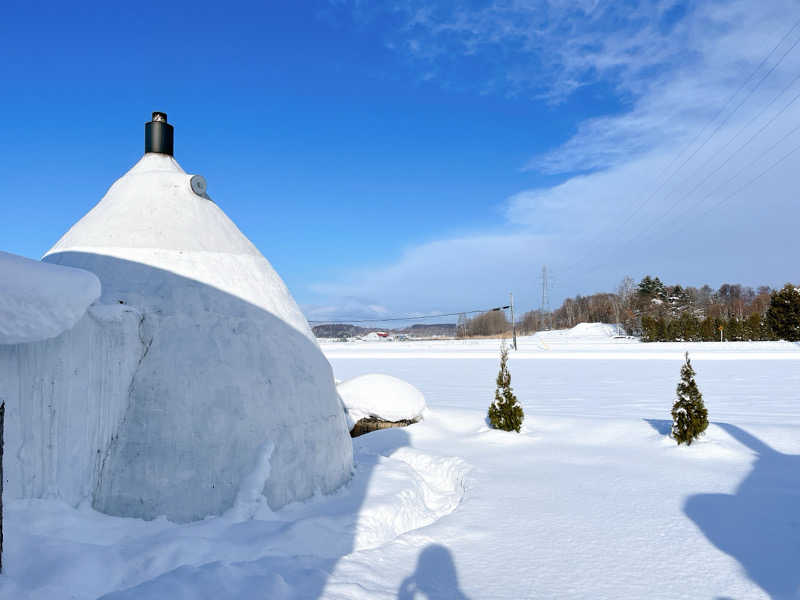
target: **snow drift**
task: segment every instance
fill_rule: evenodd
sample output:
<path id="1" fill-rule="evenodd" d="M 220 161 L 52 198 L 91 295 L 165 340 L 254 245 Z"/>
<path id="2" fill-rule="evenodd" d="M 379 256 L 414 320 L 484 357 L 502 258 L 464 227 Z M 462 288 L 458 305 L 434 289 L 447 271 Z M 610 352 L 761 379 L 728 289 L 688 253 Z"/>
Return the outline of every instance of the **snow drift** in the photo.
<path id="1" fill-rule="evenodd" d="M 46 263 L 86 269 L 102 281 L 101 301 L 72 330 L 48 342 L 7 348 L 0 356 L 0 369 L 22 368 L 8 401 L 12 433 L 6 447 L 22 484 L 10 487 L 16 497 L 58 497 L 75 505 L 88 497 L 96 509 L 110 514 L 148 518 L 164 515 L 175 521 L 194 520 L 230 509 L 255 472 L 269 473 L 262 490 L 271 508 L 338 488 L 351 477 L 352 447 L 329 366 L 289 291 L 269 263 L 208 196 L 194 193 L 189 177 L 170 155 L 149 153 L 111 187 L 103 199 L 61 238 L 43 259 Z M 262 464 L 265 444 L 273 444 L 267 465 Z"/>
<path id="2" fill-rule="evenodd" d="M 392 376 L 381 374 L 366 374 L 352 378 L 337 385 L 337 390 L 347 412 L 347 419 L 350 429 L 362 418 L 374 417 L 387 421 L 418 420 L 426 408 L 424 396 L 417 388 L 403 380 Z"/>
<path id="3" fill-rule="evenodd" d="M 564 331 L 566 335 L 571 338 L 582 339 L 603 339 L 613 337 L 617 335 L 625 335 L 625 331 L 620 326 L 619 331 L 617 325 L 601 323 L 579 323 L 572 328 Z"/>
<path id="4" fill-rule="evenodd" d="M 87 308 L 100 296 L 100 280 L 91 273 L 72 268 L 51 265 L 0 251 L 0 344 L 12 344 L 44 340 L 56 336 L 73 327 L 86 312 Z"/>

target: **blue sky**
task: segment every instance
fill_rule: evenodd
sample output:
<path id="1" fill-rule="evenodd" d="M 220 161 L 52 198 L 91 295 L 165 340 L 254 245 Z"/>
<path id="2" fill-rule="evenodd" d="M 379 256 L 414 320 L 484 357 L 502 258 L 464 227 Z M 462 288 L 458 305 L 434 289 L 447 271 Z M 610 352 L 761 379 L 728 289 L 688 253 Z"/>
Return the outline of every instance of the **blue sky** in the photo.
<path id="1" fill-rule="evenodd" d="M 166 111 L 176 128 L 176 157 L 187 171 L 206 175 L 210 194 L 275 266 L 311 319 L 350 318 L 457 311 L 499 304 L 512 289 L 522 311 L 538 305 L 539 270 L 546 263 L 554 275 L 553 304 L 567 295 L 610 290 L 626 275 L 658 274 L 667 281 L 718 285 L 725 281 L 777 285 L 799 279 L 795 174 L 800 154 L 790 156 L 746 188 L 738 189 L 795 146 L 800 136 L 782 137 L 800 122 L 794 79 L 800 70 L 800 27 L 790 30 L 800 13 L 792 2 L 551 2 L 517 2 L 372 4 L 360 2 L 262 3 L 10 3 L 0 24 L 3 135 L 0 144 L 0 249 L 38 258 L 141 156 L 144 123 L 152 110 Z"/>

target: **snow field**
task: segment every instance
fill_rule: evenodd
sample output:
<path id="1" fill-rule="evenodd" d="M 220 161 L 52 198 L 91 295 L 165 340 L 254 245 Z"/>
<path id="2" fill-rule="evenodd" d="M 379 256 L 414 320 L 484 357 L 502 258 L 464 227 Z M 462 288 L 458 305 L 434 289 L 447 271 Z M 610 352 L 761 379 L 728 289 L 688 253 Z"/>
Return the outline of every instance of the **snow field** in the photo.
<path id="1" fill-rule="evenodd" d="M 600 323 L 582 323 L 571 329 L 540 332 L 533 335 L 518 337 L 518 351 L 512 351 L 510 357 L 515 360 L 651 360 L 658 359 L 671 360 L 681 358 L 687 350 L 693 359 L 736 360 L 800 360 L 800 344 L 782 341 L 764 342 L 721 342 L 642 343 L 638 338 L 616 336 L 617 326 Z M 321 343 L 327 357 L 334 360 L 342 358 L 387 359 L 411 358 L 416 359 L 495 359 L 499 354 L 499 339 L 442 340 L 412 340 L 401 342 L 374 342 L 355 340 L 347 343 L 327 341 Z"/>
<path id="2" fill-rule="evenodd" d="M 510 366 L 512 384 L 526 412 L 526 424 L 519 436 L 484 429 L 482 421 L 493 390 L 498 361 L 409 359 L 400 351 L 396 360 L 340 358 L 332 360 L 338 377 L 365 370 L 388 371 L 420 388 L 429 400 L 433 415 L 413 428 L 414 447 L 434 453 L 444 447 L 473 466 L 470 491 L 453 515 L 402 538 L 421 554 L 428 540 L 448 549 L 463 593 L 473 598 L 747 598 L 796 597 L 800 583 L 800 557 L 793 526 L 800 516 L 800 411 L 796 390 L 800 389 L 800 364 L 784 360 L 693 360 L 712 424 L 705 437 L 686 449 L 666 437 L 681 361 L 678 351 L 673 360 L 516 360 L 512 351 Z M 367 564 L 377 556 L 353 556 L 341 560 L 332 581 L 368 576 Z M 371 580 L 378 590 L 397 589 L 401 581 L 380 582 L 386 571 Z M 414 551 L 392 558 L 413 567 Z M 381 553 L 400 552 L 405 548 L 394 543 Z M 495 578 L 490 585 L 484 578 L 488 572 Z M 447 427 L 447 436 L 433 429 Z"/>
<path id="3" fill-rule="evenodd" d="M 383 373 L 402 378 L 423 392 L 430 408 L 424 421 L 406 428 L 379 431 L 354 439 L 354 477 L 342 491 L 272 511 L 246 494 L 240 496 L 246 510 L 187 524 L 109 517 L 85 508 L 76 510 L 54 501 L 12 501 L 6 512 L 7 575 L 0 578 L 0 598 L 93 598 L 107 592 L 110 598 L 237 598 L 241 597 L 358 599 L 441 598 L 793 598 L 800 587 L 800 549 L 796 544 L 800 501 L 800 348 L 751 345 L 737 358 L 692 358 L 711 423 L 704 437 L 687 449 L 666 438 L 684 345 L 660 345 L 669 358 L 619 356 L 648 345 L 612 342 L 575 342 L 581 358 L 534 360 L 510 353 L 511 382 L 527 416 L 521 435 L 490 430 L 484 422 L 498 368 L 498 342 L 482 345 L 489 358 L 476 358 L 453 342 L 442 360 L 418 357 L 406 344 L 374 344 L 377 356 L 343 355 L 338 344 L 323 345 L 337 378 L 344 380 L 366 373 Z M 731 356 L 726 345 L 708 344 L 702 351 L 710 356 Z M 760 352 L 785 354 L 784 359 L 745 358 Z M 252 470 L 255 481 L 265 473 L 256 460 Z"/>

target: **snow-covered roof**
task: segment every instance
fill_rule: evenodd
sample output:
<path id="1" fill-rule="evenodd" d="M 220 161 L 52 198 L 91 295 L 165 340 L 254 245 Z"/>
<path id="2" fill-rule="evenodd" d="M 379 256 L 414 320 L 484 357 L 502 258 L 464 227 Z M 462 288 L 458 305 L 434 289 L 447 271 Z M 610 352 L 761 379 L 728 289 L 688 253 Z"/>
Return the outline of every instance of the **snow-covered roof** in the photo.
<path id="1" fill-rule="evenodd" d="M 101 283 L 93 273 L 79 269 L 49 264 L 0 251 L 0 344 L 11 344 L 33 342 L 55 337 L 72 328 L 85 313 L 87 309 L 101 294 Z"/>
<path id="2" fill-rule="evenodd" d="M 217 205 L 206 196 L 197 195 L 190 187 L 190 177 L 172 156 L 148 152 L 122 177 L 113 183 L 102 200 L 78 222 L 49 250 L 47 254 L 82 249 L 100 250 L 115 249 L 152 249 L 242 254 L 260 256 L 259 252 Z"/>
<path id="3" fill-rule="evenodd" d="M 197 195 L 191 186 L 192 175 L 186 173 L 172 156 L 147 152 L 137 164 L 111 186 L 102 200 L 64 235 L 45 255 L 45 261 L 84 268 L 97 274 L 103 283 L 103 302 L 114 303 L 123 298 L 133 304 L 145 305 L 153 300 L 160 303 L 165 293 L 163 280 L 156 270 L 205 284 L 262 309 L 278 317 L 313 340 L 313 335 L 303 315 L 281 279 L 254 245 L 207 195 Z M 153 267 L 148 273 L 148 280 L 131 284 L 129 271 L 120 267 L 120 261 Z"/>

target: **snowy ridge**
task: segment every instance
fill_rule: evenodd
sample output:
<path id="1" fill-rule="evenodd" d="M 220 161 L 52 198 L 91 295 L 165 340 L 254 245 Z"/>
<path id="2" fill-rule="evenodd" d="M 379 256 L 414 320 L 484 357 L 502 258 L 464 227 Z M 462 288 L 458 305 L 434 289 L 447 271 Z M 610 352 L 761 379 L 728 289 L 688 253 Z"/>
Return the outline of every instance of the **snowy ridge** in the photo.
<path id="1" fill-rule="evenodd" d="M 389 457 L 370 455 L 362 450 L 359 457 L 362 465 L 368 465 L 374 459 L 373 474 L 369 484 L 368 501 L 361 510 L 355 525 L 354 550 L 359 551 L 380 547 L 402 534 L 429 525 L 444 516 L 453 512 L 462 500 L 464 493 L 464 481 L 469 468 L 463 460 L 455 457 L 437 457 L 409 448 L 400 448 Z"/>
<path id="2" fill-rule="evenodd" d="M 59 267 L 0 251 L 0 345 L 33 342 L 52 338 L 73 327 L 83 316 L 90 305 L 100 297 L 101 287 L 99 279 L 90 272 L 69 267 Z"/>

